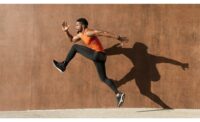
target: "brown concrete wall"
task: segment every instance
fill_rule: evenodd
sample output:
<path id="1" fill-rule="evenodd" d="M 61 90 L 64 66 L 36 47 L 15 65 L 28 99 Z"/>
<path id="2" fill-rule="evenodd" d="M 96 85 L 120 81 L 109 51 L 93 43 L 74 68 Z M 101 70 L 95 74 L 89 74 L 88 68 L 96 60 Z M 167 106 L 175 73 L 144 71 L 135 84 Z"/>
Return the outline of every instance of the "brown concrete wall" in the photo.
<path id="1" fill-rule="evenodd" d="M 93 62 L 79 55 L 77 55 L 67 68 L 67 70 L 63 75 L 52 66 L 52 59 L 63 60 L 72 45 L 66 38 L 61 29 L 61 24 L 63 20 L 67 20 L 72 27 L 71 30 L 75 34 L 73 27 L 77 18 L 82 17 L 86 17 L 89 21 L 90 27 L 108 31 L 126 36 L 131 40 L 123 48 L 111 47 L 119 42 L 112 39 L 100 38 L 105 48 L 110 48 L 106 51 L 109 55 L 106 64 L 108 77 L 121 82 L 119 88 L 126 93 L 126 99 L 123 107 L 161 107 L 156 103 L 162 103 L 156 100 L 156 95 L 166 104 L 173 108 L 200 108 L 200 99 L 198 86 L 200 85 L 200 77 L 199 73 L 200 69 L 200 45 L 200 5 L 0 5 L 0 81 L 0 110 L 15 110 L 38 109 L 80 108 L 99 108 L 116 107 L 116 102 L 115 97 L 111 90 L 103 83 L 99 79 Z M 185 63 L 189 63 L 189 69 L 184 71 L 180 66 L 180 62 Z M 148 49 L 148 53 L 144 51 L 145 44 Z M 156 83 L 151 81 L 156 79 Z M 138 42 L 143 44 L 135 43 Z"/>

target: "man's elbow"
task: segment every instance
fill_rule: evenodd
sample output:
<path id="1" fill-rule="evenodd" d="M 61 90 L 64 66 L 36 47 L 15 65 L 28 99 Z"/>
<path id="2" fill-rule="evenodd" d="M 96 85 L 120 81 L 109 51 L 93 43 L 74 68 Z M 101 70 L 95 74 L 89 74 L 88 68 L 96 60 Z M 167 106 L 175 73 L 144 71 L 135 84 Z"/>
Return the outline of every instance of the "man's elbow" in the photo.
<path id="1" fill-rule="evenodd" d="M 78 39 L 72 39 L 71 42 L 73 43 L 75 43 L 80 40 Z"/>
<path id="2" fill-rule="evenodd" d="M 74 39 L 69 40 L 73 43 L 77 41 Z"/>

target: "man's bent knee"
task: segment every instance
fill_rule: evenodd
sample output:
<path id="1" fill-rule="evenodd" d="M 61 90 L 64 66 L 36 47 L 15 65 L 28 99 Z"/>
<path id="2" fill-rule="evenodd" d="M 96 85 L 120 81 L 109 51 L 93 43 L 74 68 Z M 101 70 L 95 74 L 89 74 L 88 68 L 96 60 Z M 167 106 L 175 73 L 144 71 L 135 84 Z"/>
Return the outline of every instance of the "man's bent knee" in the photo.
<path id="1" fill-rule="evenodd" d="M 80 45 L 77 44 L 73 44 L 72 48 L 76 48 Z"/>

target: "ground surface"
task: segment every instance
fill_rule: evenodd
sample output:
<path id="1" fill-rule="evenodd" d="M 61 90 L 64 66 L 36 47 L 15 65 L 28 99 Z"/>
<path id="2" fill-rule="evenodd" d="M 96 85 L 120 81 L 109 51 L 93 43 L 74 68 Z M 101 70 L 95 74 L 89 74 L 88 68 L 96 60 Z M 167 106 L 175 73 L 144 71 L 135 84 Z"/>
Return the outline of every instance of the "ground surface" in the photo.
<path id="1" fill-rule="evenodd" d="M 79 117 L 83 118 L 87 117 L 94 118 L 92 117 L 103 118 L 113 117 L 115 118 L 134 117 L 138 117 L 142 118 L 147 117 L 154 117 L 158 118 L 163 117 L 161 118 L 170 117 L 176 118 L 179 117 L 190 117 L 188 118 L 192 117 L 199 118 L 200 116 L 200 110 L 198 109 L 179 109 L 167 110 L 152 108 L 115 108 L 111 109 L 76 109 L 50 110 L 37 110 L 17 111 L 1 111 L 0 113 L 0 117 L 2 118 L 6 117 L 11 118 L 36 118 L 79 118 Z"/>

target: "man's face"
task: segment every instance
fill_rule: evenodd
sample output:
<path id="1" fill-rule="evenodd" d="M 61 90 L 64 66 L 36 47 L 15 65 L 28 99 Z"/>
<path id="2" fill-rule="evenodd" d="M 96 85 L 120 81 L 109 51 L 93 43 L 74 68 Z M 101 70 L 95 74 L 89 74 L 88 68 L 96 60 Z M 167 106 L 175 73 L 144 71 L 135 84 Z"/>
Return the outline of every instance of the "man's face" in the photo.
<path id="1" fill-rule="evenodd" d="M 78 31 L 76 32 L 81 32 L 83 29 L 83 27 L 81 23 L 80 22 L 76 22 L 75 29 Z"/>

